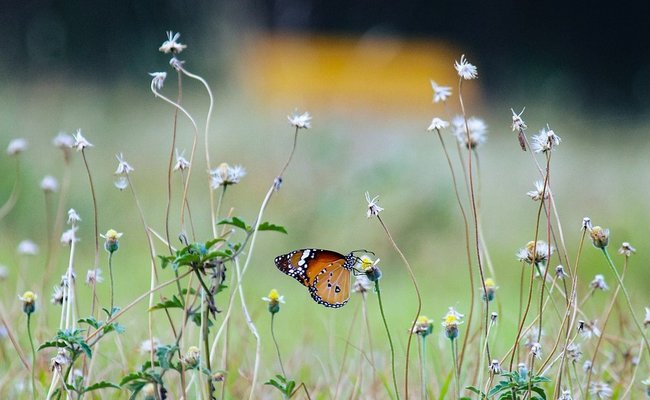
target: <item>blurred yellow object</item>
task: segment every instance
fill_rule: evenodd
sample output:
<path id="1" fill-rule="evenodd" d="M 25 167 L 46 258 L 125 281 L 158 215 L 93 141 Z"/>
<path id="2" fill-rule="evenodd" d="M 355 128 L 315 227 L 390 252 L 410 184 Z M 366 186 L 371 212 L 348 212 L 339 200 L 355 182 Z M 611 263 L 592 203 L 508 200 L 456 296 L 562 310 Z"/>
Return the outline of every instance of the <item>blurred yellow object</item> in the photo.
<path id="1" fill-rule="evenodd" d="M 461 52 L 446 42 L 430 40 L 404 40 L 393 37 L 358 37 L 291 35 L 259 36 L 248 44 L 242 55 L 240 69 L 242 79 L 251 91 L 264 102 L 283 107 L 303 107 L 311 109 L 326 106 L 344 109 L 356 107 L 381 111 L 432 112 L 432 96 L 431 79 L 440 85 L 453 87 L 453 97 L 449 100 L 456 106 L 458 77 L 454 68 L 454 60 L 460 58 Z M 475 96 L 477 87 L 476 83 L 463 85 L 464 97 L 469 100 Z"/>

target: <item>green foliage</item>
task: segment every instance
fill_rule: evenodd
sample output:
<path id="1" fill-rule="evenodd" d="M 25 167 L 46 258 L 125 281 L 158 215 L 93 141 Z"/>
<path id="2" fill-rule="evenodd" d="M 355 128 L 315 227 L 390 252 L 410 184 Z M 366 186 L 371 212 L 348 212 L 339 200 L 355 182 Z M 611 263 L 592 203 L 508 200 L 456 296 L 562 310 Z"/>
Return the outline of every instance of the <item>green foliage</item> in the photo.
<path id="1" fill-rule="evenodd" d="M 283 376 L 278 374 L 276 376 L 277 380 L 273 378 L 266 382 L 265 381 L 265 385 L 269 385 L 274 387 L 278 389 L 287 399 L 291 397 L 296 386 L 296 381 L 288 379 Z"/>
<path id="2" fill-rule="evenodd" d="M 478 395 L 480 400 L 495 398 L 499 400 L 518 400 L 526 398 L 533 400 L 546 400 L 547 398 L 545 391 L 541 386 L 542 383 L 550 382 L 550 379 L 543 376 L 531 376 L 529 380 L 526 374 L 521 374 L 517 371 L 500 374 L 507 379 L 500 380 L 487 394 L 481 390 L 473 386 L 466 387 L 466 389 Z"/>
<path id="3" fill-rule="evenodd" d="M 59 330 L 53 340 L 45 342 L 39 346 L 38 351 L 46 348 L 50 348 L 54 347 L 59 348 L 65 348 L 70 352 L 72 360 L 75 360 L 77 356 L 83 352 L 88 358 L 92 358 L 92 351 L 81 334 L 85 331 L 77 328 L 71 330 Z"/>

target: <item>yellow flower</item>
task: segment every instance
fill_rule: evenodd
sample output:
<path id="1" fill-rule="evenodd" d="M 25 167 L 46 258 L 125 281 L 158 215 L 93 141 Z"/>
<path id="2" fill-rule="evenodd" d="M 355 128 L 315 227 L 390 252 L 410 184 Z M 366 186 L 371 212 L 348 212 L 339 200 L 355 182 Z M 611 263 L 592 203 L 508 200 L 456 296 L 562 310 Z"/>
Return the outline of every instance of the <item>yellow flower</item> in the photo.
<path id="1" fill-rule="evenodd" d="M 491 278 L 487 278 L 484 282 L 485 288 L 485 292 L 483 295 L 483 300 L 492 301 L 494 298 L 497 287 L 493 279 Z M 481 287 L 482 291 L 483 287 Z"/>
<path id="2" fill-rule="evenodd" d="M 590 231 L 590 236 L 592 240 L 593 245 L 597 248 L 603 248 L 607 247 L 609 239 L 609 229 L 604 229 L 599 226 L 594 226 Z"/>
<path id="3" fill-rule="evenodd" d="M 30 291 L 26 291 L 22 296 L 19 296 L 19 298 L 23 303 L 23 311 L 28 315 L 34 312 L 35 310 L 35 303 L 38 297 L 34 292 Z"/>
<path id="4" fill-rule="evenodd" d="M 458 325 L 463 323 L 462 319 L 464 315 L 457 312 L 453 307 L 449 307 L 449 311 L 447 313 L 443 318 L 443 322 L 442 325 L 445 329 L 446 336 L 451 340 L 457 339 L 458 335 Z"/>
<path id="5" fill-rule="evenodd" d="M 280 308 L 279 303 L 285 303 L 284 296 L 280 296 L 276 289 L 271 289 L 267 297 L 264 297 L 261 299 L 269 303 L 269 311 L 273 314 L 279 312 Z"/>
<path id="6" fill-rule="evenodd" d="M 381 260 L 379 259 L 373 260 L 366 255 L 359 258 L 360 268 L 365 274 L 368 279 L 373 282 L 378 281 L 381 277 L 381 270 L 377 267 L 377 263 Z"/>
<path id="7" fill-rule="evenodd" d="M 413 329 L 412 333 L 425 337 L 431 333 L 433 329 L 433 323 L 428 317 L 424 316 L 419 316 Z"/>
<path id="8" fill-rule="evenodd" d="M 105 239 L 105 243 L 104 248 L 110 253 L 115 252 L 119 247 L 119 240 L 123 234 L 113 229 L 109 229 L 105 234 L 100 234 L 101 237 Z"/>

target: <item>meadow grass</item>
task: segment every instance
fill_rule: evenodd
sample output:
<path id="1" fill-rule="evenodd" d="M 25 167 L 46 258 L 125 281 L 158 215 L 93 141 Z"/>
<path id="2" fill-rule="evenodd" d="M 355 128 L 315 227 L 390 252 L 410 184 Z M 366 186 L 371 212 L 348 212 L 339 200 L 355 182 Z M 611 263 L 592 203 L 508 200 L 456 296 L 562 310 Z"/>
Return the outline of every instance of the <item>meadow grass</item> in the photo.
<path id="1" fill-rule="evenodd" d="M 638 181 L 648 177 L 647 141 L 633 132 L 642 128 L 627 125 L 628 140 L 612 139 L 606 124 L 564 118 L 559 112 L 542 122 L 533 100 L 526 108 L 527 139 L 549 124 L 563 140 L 555 150 L 537 153 L 537 167 L 529 151 L 521 152 L 508 108 L 487 110 L 490 138 L 472 151 L 457 145 L 450 128 L 425 130 L 432 115 L 450 120 L 449 110 L 461 113 L 459 86 L 424 119 L 370 115 L 352 117 L 346 133 L 333 121 L 347 116 L 314 112 L 313 126 L 305 130 L 308 120 L 271 111 L 253 116 L 237 98 L 211 110 L 206 87 L 176 63 L 160 92 L 170 100 L 166 104 L 143 87 L 17 88 L 14 103 L 8 102 L 6 124 L 20 128 L 10 137 L 28 136 L 29 148 L 0 158 L 6 178 L 0 185 L 7 211 L 0 222 L 6 238 L 0 244 L 1 263 L 7 266 L 0 299 L 2 320 L 0 393 L 12 397 L 130 398 L 211 398 L 478 398 L 534 398 L 544 392 L 547 398 L 639 398 L 646 391 L 647 357 L 644 308 L 649 303 L 642 266 L 649 261 L 643 250 L 648 216 L 644 211 L 649 189 Z M 313 302 L 304 288 L 272 266 L 274 256 L 305 247 L 330 248 L 345 254 L 353 249 L 371 249 L 381 271 L 381 311 L 375 290 L 352 294 L 348 306 L 329 310 Z M 80 126 L 93 147 L 56 149 L 49 143 L 59 127 Z M 591 244 L 591 235 L 601 242 L 593 225 L 580 229 L 586 216 L 611 229 L 606 255 Z M 478 135 L 472 104 L 466 104 L 465 116 L 455 130 Z M 376 203 L 384 208 L 367 218 L 364 192 L 381 195 Z M 43 174 L 56 176 L 61 186 L 51 193 L 38 188 Z M 40 247 L 36 255 L 16 251 L 18 243 L 29 237 Z M 84 284 L 87 269 L 102 268 L 104 282 Z M 552 242 L 552 254 L 533 244 L 518 262 L 516 253 L 530 242 Z M 182 151 L 192 168 L 174 172 L 175 150 Z M 285 227 L 289 234 L 257 230 L 266 221 Z M 615 253 L 626 240 L 640 251 L 628 257 Z M 539 202 L 525 196 L 540 179 Z M 66 226 L 69 208 L 75 209 L 82 219 Z M 56 305 L 49 302 L 53 285 L 62 290 Z M 601 273 L 610 289 L 602 291 L 593 277 Z M 36 309 L 27 313 L 31 298 L 25 291 L 36 292 Z M 121 192 L 112 183 L 120 176 L 129 182 Z M 59 236 L 75 225 L 68 242 L 61 244 Z M 556 279 L 556 265 L 562 264 L 568 277 Z M 40 119 L 29 118 L 31 108 L 45 110 Z M 485 305 L 484 292 L 495 289 L 494 299 Z M 244 177 L 232 168 L 241 163 L 247 169 Z M 286 304 L 268 292 L 277 287 Z M 182 87 L 173 88 L 172 77 L 181 77 Z M 173 105 L 180 91 L 183 110 Z M 116 153 L 124 156 L 117 175 Z M 62 93 L 71 100 L 63 106 L 58 99 Z M 439 137 L 450 155 L 448 165 Z M 38 350 L 32 357 L 30 336 Z M 593 325 L 601 332 L 587 337 Z M 423 303 L 419 310 L 417 287 Z"/>

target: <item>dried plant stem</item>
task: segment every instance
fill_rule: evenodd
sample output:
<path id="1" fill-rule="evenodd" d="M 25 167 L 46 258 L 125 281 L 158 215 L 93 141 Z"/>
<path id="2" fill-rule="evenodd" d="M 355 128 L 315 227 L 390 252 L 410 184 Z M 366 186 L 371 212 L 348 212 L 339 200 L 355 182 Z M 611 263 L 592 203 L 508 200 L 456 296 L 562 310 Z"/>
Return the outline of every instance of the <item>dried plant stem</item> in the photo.
<path id="1" fill-rule="evenodd" d="M 271 313 L 271 334 L 275 347 L 278 360 L 283 375 L 286 379 L 287 376 L 282 360 L 280 351 L 278 343 L 275 335 L 274 328 L 274 321 L 275 313 Z"/>
<path id="2" fill-rule="evenodd" d="M 472 326 L 473 317 L 475 302 L 475 289 L 474 276 L 472 266 L 470 244 L 470 235 L 468 219 L 461 198 L 458 188 L 458 184 L 452 162 L 448 152 L 441 133 L 439 129 L 435 129 L 437 133 L 450 170 L 456 200 L 462 217 L 465 236 L 465 246 L 469 279 L 470 295 L 470 306 L 467 321 L 467 330 L 470 331 Z M 469 335 L 465 335 L 461 349 L 459 359 L 459 368 L 462 368 L 465 353 L 468 343 Z"/>
<path id="3" fill-rule="evenodd" d="M 63 225 L 65 210 L 65 205 L 69 192 L 71 181 L 71 168 L 68 156 L 64 156 L 65 165 L 60 192 L 59 191 L 58 203 L 56 212 L 54 225 L 51 234 L 54 243 L 61 233 Z M 48 253 L 45 272 L 43 278 L 43 287 L 45 287 L 49 284 L 58 253 L 58 246 L 53 246 L 52 252 Z"/>
<path id="4" fill-rule="evenodd" d="M 6 201 L 0 208 L 0 221 L 12 210 L 16 203 L 18 198 L 18 194 L 20 190 L 20 158 L 16 157 L 15 181 L 8 199 Z"/>
<path id="5" fill-rule="evenodd" d="M 386 319 L 383 306 L 380 287 L 379 280 L 375 280 L 375 288 L 377 295 L 379 306 L 380 312 L 386 333 L 388 338 L 391 355 L 391 367 L 393 386 L 395 393 L 396 398 L 399 400 L 400 398 L 399 391 L 397 383 L 396 375 L 395 362 L 395 352 L 391 334 Z"/>
<path id="6" fill-rule="evenodd" d="M 97 206 L 96 195 L 92 176 L 84 149 L 81 149 L 82 156 L 89 180 L 89 184 L 91 192 L 93 205 L 94 229 L 95 249 L 94 268 L 97 268 L 99 264 L 99 238 L 98 215 L 98 211 Z"/>
<path id="7" fill-rule="evenodd" d="M 415 326 L 420 315 L 422 306 L 422 299 L 416 279 L 410 264 L 403 253 L 397 245 L 387 227 L 379 215 L 376 216 L 386 234 L 390 242 L 396 251 L 400 256 L 406 267 L 415 290 L 417 299 L 417 311 L 414 318 L 409 332 L 413 332 Z M 405 399 L 409 398 L 408 392 L 409 370 L 410 351 L 412 339 L 412 335 L 408 334 L 405 363 Z"/>
<path id="8" fill-rule="evenodd" d="M 167 200 L 165 214 L 165 227 L 166 241 L 167 241 L 170 254 L 173 254 L 170 242 L 170 229 L 169 225 L 171 205 L 172 185 L 173 160 L 176 147 L 178 112 L 178 108 L 175 108 L 173 117 L 172 130 L 172 140 L 168 164 L 167 177 Z M 178 87 L 177 104 L 181 104 L 182 100 L 182 76 L 179 70 L 178 73 Z"/>
<path id="9" fill-rule="evenodd" d="M 357 323 L 357 319 L 360 305 L 360 303 L 355 309 L 353 316 L 352 315 L 350 326 L 346 340 L 346 346 L 345 344 L 342 360 L 339 366 L 339 372 L 336 383 L 335 388 L 334 399 L 339 398 L 339 394 L 340 388 L 341 383 L 345 369 L 345 365 L 349 348 L 351 345 L 351 339 L 354 328 Z"/>
<path id="10" fill-rule="evenodd" d="M 32 355 L 31 378 L 32 399 L 36 400 L 36 395 L 35 374 L 37 361 L 36 356 L 36 352 L 32 335 L 31 328 L 31 313 L 27 313 L 27 331 L 31 349 Z"/>
<path id="11" fill-rule="evenodd" d="M 255 398 L 255 387 L 256 385 L 259 367 L 261 350 L 261 340 L 256 328 L 248 311 L 243 293 L 243 290 L 241 284 L 241 280 L 244 271 L 240 269 L 240 268 L 237 256 L 234 260 L 235 262 L 236 272 L 240 283 L 238 287 L 242 309 L 247 324 L 249 329 L 255 338 L 256 340 L 256 349 L 253 376 L 251 384 L 251 389 L 249 395 L 249 400 Z"/>

